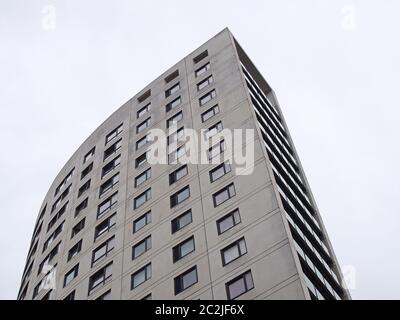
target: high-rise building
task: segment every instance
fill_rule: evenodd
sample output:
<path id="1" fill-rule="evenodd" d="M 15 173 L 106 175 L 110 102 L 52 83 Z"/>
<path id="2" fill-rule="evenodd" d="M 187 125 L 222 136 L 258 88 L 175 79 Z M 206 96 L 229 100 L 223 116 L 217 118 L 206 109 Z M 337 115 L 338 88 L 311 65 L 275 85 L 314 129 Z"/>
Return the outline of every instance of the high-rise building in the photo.
<path id="1" fill-rule="evenodd" d="M 274 92 L 229 31 L 225 29 L 172 67 L 116 111 L 87 138 L 58 174 L 45 197 L 35 226 L 18 296 L 20 299 L 350 299 L 349 293 L 342 285 L 342 274 L 305 176 Z M 237 174 L 236 163 L 227 161 L 216 164 L 148 164 L 149 130 L 156 128 L 166 131 L 174 119 L 178 129 L 167 138 L 166 143 L 178 141 L 176 149 L 168 155 L 168 159 L 180 157 L 185 142 L 180 137 L 184 129 L 205 130 L 207 138 L 223 129 L 253 129 L 254 135 L 243 144 L 254 144 L 254 171 L 250 174 Z M 210 158 L 227 150 L 223 140 L 208 150 Z"/>

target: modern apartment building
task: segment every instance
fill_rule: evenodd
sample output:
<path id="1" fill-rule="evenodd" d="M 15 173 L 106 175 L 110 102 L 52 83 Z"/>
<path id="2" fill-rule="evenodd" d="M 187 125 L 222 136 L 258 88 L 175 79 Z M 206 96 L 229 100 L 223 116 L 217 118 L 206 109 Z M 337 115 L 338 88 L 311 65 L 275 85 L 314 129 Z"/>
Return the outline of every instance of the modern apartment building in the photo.
<path id="1" fill-rule="evenodd" d="M 227 28 L 169 69 L 116 111 L 87 138 L 58 174 L 45 197 L 36 222 L 17 299 L 58 299 L 62 300 L 85 299 L 350 299 L 349 293 L 342 285 L 342 274 L 305 176 L 274 92 Z M 254 171 L 248 175 L 235 175 L 235 163 L 205 164 L 149 164 L 147 156 L 149 130 L 156 128 L 166 131 L 173 119 L 178 123 L 177 131 L 169 136 L 167 142 L 178 141 L 176 153 L 168 155 L 176 158 L 185 142 L 179 139 L 183 127 L 215 133 L 223 129 L 254 129 Z M 224 143 L 218 143 L 216 154 L 224 152 Z"/>

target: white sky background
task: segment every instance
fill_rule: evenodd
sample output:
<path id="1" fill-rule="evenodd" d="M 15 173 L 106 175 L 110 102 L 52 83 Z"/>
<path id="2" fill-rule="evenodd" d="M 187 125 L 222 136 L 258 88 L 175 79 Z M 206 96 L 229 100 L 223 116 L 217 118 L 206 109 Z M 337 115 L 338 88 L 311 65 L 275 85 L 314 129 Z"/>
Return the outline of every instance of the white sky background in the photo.
<path id="1" fill-rule="evenodd" d="M 68 159 L 90 133 L 114 111 L 156 77 L 204 42 L 228 26 L 253 61 L 276 92 L 339 261 L 343 265 L 352 265 L 357 273 L 353 298 L 400 298 L 400 207 L 398 199 L 400 188 L 399 155 L 399 86 L 400 82 L 399 1 L 344 1 L 340 0 L 246 1 L 155 1 L 1 0 L 0 5 L 0 131 L 2 154 L 0 158 L 0 298 L 15 300 L 35 220 L 43 198 L 56 175 Z M 47 30 L 42 26 L 44 15 L 41 10 L 49 5 L 56 9 L 55 29 Z"/>

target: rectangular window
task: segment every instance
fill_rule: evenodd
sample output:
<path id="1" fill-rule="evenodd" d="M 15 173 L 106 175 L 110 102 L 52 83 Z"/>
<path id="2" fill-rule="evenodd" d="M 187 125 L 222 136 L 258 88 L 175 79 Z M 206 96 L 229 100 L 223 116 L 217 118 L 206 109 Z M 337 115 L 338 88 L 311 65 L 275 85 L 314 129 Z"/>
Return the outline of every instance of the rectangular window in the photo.
<path id="1" fill-rule="evenodd" d="M 214 98 L 215 98 L 216 94 L 216 92 L 214 88 L 213 90 L 207 93 L 201 97 L 199 99 L 200 106 L 202 106 L 209 102 L 210 101 Z"/>
<path id="2" fill-rule="evenodd" d="M 151 96 L 151 89 L 148 90 L 142 94 L 137 98 L 138 102 L 140 103 L 144 101 Z"/>
<path id="3" fill-rule="evenodd" d="M 89 164 L 81 173 L 81 180 L 83 179 L 92 171 L 93 167 L 93 162 Z"/>
<path id="4" fill-rule="evenodd" d="M 176 164 L 178 159 L 184 155 L 186 154 L 186 145 L 185 145 L 178 147 L 176 150 L 168 154 L 168 164 Z"/>
<path id="5" fill-rule="evenodd" d="M 178 124 L 183 118 L 183 112 L 181 111 L 179 112 L 173 116 L 168 119 L 167 122 L 167 128 L 169 128 L 175 121 Z"/>
<path id="6" fill-rule="evenodd" d="M 144 192 L 138 196 L 134 199 L 134 209 L 137 209 L 143 205 L 148 201 L 151 199 L 151 187 Z"/>
<path id="7" fill-rule="evenodd" d="M 52 213 L 60 206 L 62 202 L 68 195 L 71 189 L 71 183 L 63 192 L 54 203 L 52 206 L 51 213 Z"/>
<path id="8" fill-rule="evenodd" d="M 184 241 L 177 245 L 172 248 L 173 256 L 173 261 L 174 263 L 183 258 L 194 251 L 195 250 L 195 246 L 194 237 L 192 236 Z"/>
<path id="9" fill-rule="evenodd" d="M 151 221 L 151 211 L 149 211 L 147 212 L 138 218 L 133 222 L 133 233 L 134 233 L 140 230 L 150 223 Z"/>
<path id="10" fill-rule="evenodd" d="M 105 200 L 98 206 L 97 215 L 97 219 L 101 218 L 103 216 L 113 208 L 117 203 L 117 192 L 116 192 Z"/>
<path id="11" fill-rule="evenodd" d="M 112 250 L 114 249 L 115 237 L 113 236 L 110 238 L 95 249 L 92 253 L 92 259 L 91 266 L 93 267 L 94 264 L 103 258 L 107 257 Z"/>
<path id="12" fill-rule="evenodd" d="M 85 218 L 84 218 L 78 222 L 72 229 L 71 234 L 71 239 L 82 230 L 84 229 L 85 225 Z"/>
<path id="13" fill-rule="evenodd" d="M 214 208 L 220 205 L 230 199 L 234 196 L 236 195 L 235 188 L 233 183 L 230 184 L 214 194 L 213 195 Z"/>
<path id="14" fill-rule="evenodd" d="M 184 177 L 188 174 L 188 167 L 189 166 L 186 165 L 182 166 L 170 174 L 169 175 L 169 184 L 171 185 L 176 182 L 183 178 Z"/>
<path id="15" fill-rule="evenodd" d="M 206 64 L 199 68 L 195 71 L 195 76 L 198 77 L 205 73 L 206 72 L 210 69 L 210 64 L 208 61 Z"/>
<path id="16" fill-rule="evenodd" d="M 134 289 L 146 281 L 151 278 L 151 263 L 147 264 L 147 265 L 140 269 L 131 276 L 131 289 Z"/>
<path id="17" fill-rule="evenodd" d="M 114 170 L 114 169 L 120 165 L 120 161 L 121 155 L 118 155 L 118 156 L 105 165 L 102 169 L 102 171 L 101 178 L 102 178 L 110 172 Z"/>
<path id="18" fill-rule="evenodd" d="M 95 291 L 95 289 L 100 288 L 98 287 L 102 286 L 110 280 L 111 280 L 112 274 L 112 261 L 111 263 L 107 265 L 99 270 L 89 278 L 89 284 L 88 293 L 89 295 Z"/>
<path id="19" fill-rule="evenodd" d="M 166 79 L 164 79 L 166 83 L 169 83 L 170 82 L 179 76 L 179 70 L 177 70 L 173 72 L 166 77 L 164 78 Z"/>
<path id="20" fill-rule="evenodd" d="M 76 207 L 75 212 L 75 217 L 79 215 L 86 207 L 87 209 L 88 203 L 88 197 L 86 198 Z"/>
<path id="21" fill-rule="evenodd" d="M 90 179 L 87 181 L 79 188 L 78 193 L 78 198 L 86 191 L 91 188 L 90 187 L 91 180 Z"/>
<path id="22" fill-rule="evenodd" d="M 194 266 L 180 275 L 175 278 L 174 279 L 175 295 L 176 295 L 187 289 L 192 286 L 196 283 L 198 282 L 197 268 L 198 267 Z"/>
<path id="23" fill-rule="evenodd" d="M 93 157 L 95 153 L 95 147 L 94 147 L 84 156 L 84 160 L 83 163 L 86 163 L 89 159 Z"/>
<path id="24" fill-rule="evenodd" d="M 216 105 L 207 110 L 203 113 L 201 115 L 202 122 L 205 122 L 215 116 L 215 115 L 219 113 L 219 107 L 220 106 Z"/>
<path id="25" fill-rule="evenodd" d="M 99 193 L 99 198 L 101 197 L 107 192 L 115 187 L 119 182 L 119 173 L 117 173 L 106 181 L 100 186 Z"/>
<path id="26" fill-rule="evenodd" d="M 69 202 L 67 201 L 60 209 L 50 221 L 49 221 L 47 229 L 47 232 L 53 227 L 65 212 L 68 204 Z M 37 233 L 38 235 L 38 232 Z"/>
<path id="27" fill-rule="evenodd" d="M 136 142 L 136 150 L 137 150 L 143 147 L 148 143 L 147 139 L 147 135 L 143 137 Z"/>
<path id="28" fill-rule="evenodd" d="M 190 197 L 190 190 L 189 186 L 187 186 L 185 187 L 174 194 L 170 196 L 170 207 L 172 208 L 181 203 Z"/>
<path id="29" fill-rule="evenodd" d="M 170 102 L 166 105 L 166 112 L 168 112 L 175 108 L 181 104 L 181 96 L 180 96 L 176 98 Z"/>
<path id="30" fill-rule="evenodd" d="M 178 130 L 167 137 L 167 144 L 169 145 L 173 143 L 177 143 L 184 135 L 184 127 L 182 127 L 178 129 Z"/>
<path id="31" fill-rule="evenodd" d="M 143 165 L 147 162 L 147 154 L 146 152 L 144 153 L 137 158 L 135 160 L 135 168 L 137 168 Z"/>
<path id="32" fill-rule="evenodd" d="M 254 288 L 254 285 L 252 275 L 250 270 L 241 275 L 226 283 L 226 287 L 227 295 L 228 299 L 231 300 L 236 298 L 249 291 Z"/>
<path id="33" fill-rule="evenodd" d="M 209 148 L 208 152 L 208 156 L 209 160 L 211 160 L 215 157 L 219 156 L 224 152 L 226 148 L 225 141 L 223 140 L 218 143 L 217 143 L 210 148 Z"/>
<path id="34" fill-rule="evenodd" d="M 212 75 L 208 76 L 208 77 L 197 84 L 197 90 L 200 91 L 208 86 L 213 83 L 213 76 Z"/>
<path id="35" fill-rule="evenodd" d="M 68 294 L 63 300 L 67 301 L 69 300 L 73 301 L 71 300 L 75 300 L 75 290 L 74 290 Z"/>
<path id="36" fill-rule="evenodd" d="M 100 296 L 95 299 L 96 300 L 111 300 L 111 289 L 108 290 L 104 293 L 100 295 Z"/>
<path id="37" fill-rule="evenodd" d="M 116 223 L 116 213 L 113 214 L 98 225 L 96 226 L 95 231 L 95 241 L 101 236 L 109 231 Z"/>
<path id="38" fill-rule="evenodd" d="M 194 58 L 193 57 L 193 61 L 195 64 L 198 63 L 208 56 L 208 50 L 206 50 L 202 52 Z"/>
<path id="39" fill-rule="evenodd" d="M 240 214 L 238 209 L 235 209 L 235 210 L 229 213 L 218 220 L 217 219 L 217 224 L 218 234 L 221 234 L 225 232 L 241 222 Z"/>
<path id="40" fill-rule="evenodd" d="M 79 264 L 77 264 L 65 275 L 64 280 L 64 287 L 66 286 L 74 279 L 78 276 L 79 266 Z"/>
<path id="41" fill-rule="evenodd" d="M 107 135 L 105 140 L 105 144 L 109 143 L 111 141 L 116 138 L 116 137 L 122 133 L 123 129 L 123 124 L 120 124 L 119 126 L 108 134 Z"/>
<path id="42" fill-rule="evenodd" d="M 180 87 L 180 83 L 179 82 L 177 83 L 165 91 L 165 96 L 166 98 L 170 96 L 178 91 L 179 91 Z"/>
<path id="43" fill-rule="evenodd" d="M 147 119 L 142 122 L 138 125 L 137 124 L 136 131 L 137 134 L 143 131 L 148 127 L 150 126 L 151 121 L 151 117 L 148 117 Z"/>
<path id="44" fill-rule="evenodd" d="M 227 246 L 227 247 L 221 250 L 221 254 L 223 266 L 224 266 L 237 259 L 247 253 L 246 243 L 244 238 L 242 238 Z"/>
<path id="45" fill-rule="evenodd" d="M 192 223 L 192 214 L 191 210 L 188 210 L 171 221 L 171 230 L 172 234 L 182 229 L 186 226 Z"/>
<path id="46" fill-rule="evenodd" d="M 138 187 L 145 182 L 151 178 L 151 168 L 148 168 L 148 169 L 139 175 L 135 178 L 135 187 Z"/>
<path id="47" fill-rule="evenodd" d="M 132 247 L 132 260 L 136 259 L 137 258 L 146 252 L 151 249 L 151 236 L 149 236 L 147 237 Z"/>
<path id="48" fill-rule="evenodd" d="M 137 111 L 137 118 L 139 118 L 146 114 L 146 113 L 150 111 L 151 107 L 151 103 L 149 103 Z"/>
<path id="49" fill-rule="evenodd" d="M 64 186 L 67 185 L 68 182 L 72 177 L 74 171 L 74 167 L 63 180 L 56 189 L 55 191 L 55 195 L 53 196 L 57 196 L 57 195 Z"/>
<path id="50" fill-rule="evenodd" d="M 104 161 L 112 155 L 116 153 L 122 146 L 122 139 L 119 139 L 119 140 L 105 150 L 104 153 L 103 161 Z"/>
<path id="51" fill-rule="evenodd" d="M 82 239 L 74 245 L 68 252 L 67 262 L 68 261 L 69 261 L 77 255 L 78 255 L 82 248 Z"/>
<path id="52" fill-rule="evenodd" d="M 209 172 L 210 180 L 211 183 L 219 179 L 231 171 L 231 165 L 228 163 L 226 162 L 219 165 L 215 168 L 213 169 Z"/>
<path id="53" fill-rule="evenodd" d="M 205 138 L 206 140 L 209 139 L 215 135 L 223 130 L 223 126 L 221 121 L 219 121 L 219 122 L 213 125 L 206 131 L 205 132 Z"/>
<path id="54" fill-rule="evenodd" d="M 50 236 L 44 243 L 42 252 L 43 252 L 49 247 L 62 231 L 65 220 L 55 229 L 55 230 Z"/>

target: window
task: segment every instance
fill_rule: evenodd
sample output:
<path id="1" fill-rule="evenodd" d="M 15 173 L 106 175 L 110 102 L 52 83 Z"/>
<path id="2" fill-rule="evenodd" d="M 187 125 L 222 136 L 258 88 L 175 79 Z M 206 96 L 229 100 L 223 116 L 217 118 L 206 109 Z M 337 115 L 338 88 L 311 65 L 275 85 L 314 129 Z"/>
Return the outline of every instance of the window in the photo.
<path id="1" fill-rule="evenodd" d="M 92 171 L 93 167 L 93 162 L 89 164 L 81 173 L 81 180 L 83 179 Z"/>
<path id="2" fill-rule="evenodd" d="M 150 293 L 148 294 L 141 299 L 139 300 L 152 300 L 152 294 Z"/>
<path id="3" fill-rule="evenodd" d="M 206 50 L 202 52 L 194 58 L 193 57 L 193 62 L 196 63 L 200 62 L 202 60 L 208 56 L 208 50 Z"/>
<path id="4" fill-rule="evenodd" d="M 209 102 L 210 101 L 216 96 L 216 92 L 214 88 L 213 90 L 209 92 L 201 97 L 199 99 L 200 106 L 202 106 Z"/>
<path id="5" fill-rule="evenodd" d="M 55 195 L 53 196 L 57 196 L 57 195 L 60 191 L 68 182 L 72 177 L 74 171 L 74 167 L 63 180 L 56 189 L 55 191 Z"/>
<path id="6" fill-rule="evenodd" d="M 181 103 L 181 96 L 180 96 L 176 98 L 170 102 L 166 105 L 166 112 L 168 112 L 173 109 L 180 105 Z"/>
<path id="7" fill-rule="evenodd" d="M 144 153 L 143 154 L 139 156 L 139 157 L 135 159 L 135 168 L 137 168 L 143 165 L 147 162 L 147 155 L 148 154 Z"/>
<path id="8" fill-rule="evenodd" d="M 165 96 L 166 98 L 170 96 L 176 92 L 179 91 L 180 87 L 180 83 L 179 82 L 177 83 L 173 86 L 165 91 Z"/>
<path id="9" fill-rule="evenodd" d="M 147 212 L 138 218 L 133 222 L 133 233 L 134 233 L 140 230 L 151 222 L 151 211 L 149 211 Z"/>
<path id="10" fill-rule="evenodd" d="M 82 239 L 74 245 L 68 252 L 67 262 L 68 261 L 69 261 L 77 255 L 78 255 L 82 248 Z"/>
<path id="11" fill-rule="evenodd" d="M 217 224 L 218 234 L 221 234 L 230 229 L 241 222 L 240 214 L 238 209 L 235 209 L 235 210 L 229 213 L 218 220 L 217 219 Z"/>
<path id="12" fill-rule="evenodd" d="M 135 178 L 135 187 L 138 187 L 145 182 L 151 178 L 151 168 L 148 168 L 148 169 L 139 175 Z"/>
<path id="13" fill-rule="evenodd" d="M 174 277 L 175 295 L 176 295 L 187 289 L 193 285 L 198 282 L 197 268 L 198 267 L 194 266 L 180 275 L 175 278 Z"/>
<path id="14" fill-rule="evenodd" d="M 112 131 L 106 136 L 105 143 L 106 144 L 113 140 L 114 139 L 119 135 L 122 133 L 123 129 L 123 124 L 120 124 L 117 128 Z"/>
<path id="15" fill-rule="evenodd" d="M 86 198 L 76 207 L 75 212 L 75 217 L 79 215 L 81 211 L 82 212 L 88 205 L 88 198 Z"/>
<path id="16" fill-rule="evenodd" d="M 221 190 L 214 194 L 213 195 L 214 207 L 216 207 L 220 205 L 231 198 L 236 195 L 235 190 L 234 184 L 232 182 L 231 184 L 225 187 Z"/>
<path id="17" fill-rule="evenodd" d="M 113 236 L 110 238 L 98 247 L 92 252 L 92 260 L 91 265 L 93 268 L 93 265 L 101 259 L 108 256 L 108 255 L 114 248 L 115 237 Z"/>
<path id="18" fill-rule="evenodd" d="M 61 242 L 60 240 L 55 247 L 51 250 L 47 256 L 43 259 L 38 268 L 38 275 L 41 273 L 45 264 L 50 264 L 52 260 L 58 253 Z"/>
<path id="19" fill-rule="evenodd" d="M 211 75 L 209 76 L 208 77 L 197 84 L 197 90 L 200 91 L 205 88 L 209 85 L 213 83 L 213 76 Z"/>
<path id="20" fill-rule="evenodd" d="M 88 294 L 90 295 L 96 289 L 103 285 L 109 280 L 111 279 L 112 275 L 112 261 L 111 263 L 102 268 L 94 274 L 89 278 L 89 285 Z"/>
<path id="21" fill-rule="evenodd" d="M 209 160 L 210 160 L 217 156 L 222 154 L 225 150 L 225 141 L 223 140 L 214 145 L 210 148 L 209 148 L 208 152 L 208 156 Z"/>
<path id="22" fill-rule="evenodd" d="M 205 133 L 205 139 L 208 139 L 215 135 L 223 130 L 222 122 L 220 120 L 219 122 L 210 127 Z"/>
<path id="23" fill-rule="evenodd" d="M 89 159 L 93 157 L 95 153 L 95 147 L 94 147 L 84 156 L 84 160 L 83 163 L 86 163 Z"/>
<path id="24" fill-rule="evenodd" d="M 132 247 L 132 260 L 140 256 L 150 249 L 151 249 L 151 236 L 149 236 L 147 237 Z"/>
<path id="25" fill-rule="evenodd" d="M 173 261 L 174 263 L 186 256 L 195 250 L 194 236 L 193 238 L 193 236 L 177 245 L 172 248 L 173 256 Z"/>
<path id="26" fill-rule="evenodd" d="M 65 275 L 64 280 L 64 287 L 66 286 L 74 279 L 78 276 L 79 264 L 77 264 Z"/>
<path id="27" fill-rule="evenodd" d="M 188 210 L 171 221 L 171 228 L 172 234 L 182 229 L 186 226 L 190 224 L 192 221 L 192 214 L 191 210 Z"/>
<path id="28" fill-rule="evenodd" d="M 98 206 L 97 215 L 97 220 L 113 208 L 117 203 L 117 192 L 115 193 L 104 201 Z"/>
<path id="29" fill-rule="evenodd" d="M 100 295 L 100 296 L 95 299 L 96 300 L 111 300 L 111 289 L 108 290 L 104 293 Z"/>
<path id="30" fill-rule="evenodd" d="M 140 269 L 131 276 L 131 289 L 133 289 L 137 287 L 146 281 L 151 278 L 151 263 L 147 264 L 147 265 Z"/>
<path id="31" fill-rule="evenodd" d="M 184 177 L 188 174 L 188 167 L 189 166 L 185 165 L 176 170 L 170 174 L 169 175 L 169 184 L 171 185 L 176 182 L 183 178 Z"/>
<path id="32" fill-rule="evenodd" d="M 240 257 L 247 253 L 246 243 L 244 238 L 241 238 L 228 246 L 221 250 L 222 261 L 223 265 L 224 266 L 235 260 Z"/>
<path id="33" fill-rule="evenodd" d="M 44 243 L 42 252 L 44 252 L 53 242 L 62 231 L 65 220 L 55 229 L 55 230 L 50 236 Z"/>
<path id="34" fill-rule="evenodd" d="M 149 200 L 151 199 L 151 187 L 144 192 L 138 196 L 134 199 L 134 209 L 136 209 L 140 207 L 144 204 Z"/>
<path id="35" fill-rule="evenodd" d="M 122 146 L 122 139 L 120 139 L 117 141 L 109 147 L 104 151 L 103 161 L 104 161 L 109 157 L 117 152 Z"/>
<path id="36" fill-rule="evenodd" d="M 147 119 L 142 122 L 138 125 L 137 125 L 136 129 L 136 133 L 139 133 L 143 131 L 148 127 L 150 126 L 151 118 L 152 117 L 148 117 Z"/>
<path id="37" fill-rule="evenodd" d="M 170 196 L 170 207 L 172 208 L 181 203 L 190 197 L 190 190 L 189 186 L 187 186 L 185 187 L 174 194 Z"/>
<path id="38" fill-rule="evenodd" d="M 74 290 L 66 296 L 63 300 L 75 300 L 75 290 Z"/>
<path id="39" fill-rule="evenodd" d="M 226 284 L 227 296 L 229 300 L 234 299 L 254 288 L 254 285 L 252 275 L 250 270 L 235 278 L 227 283 Z"/>
<path id="40" fill-rule="evenodd" d="M 178 142 L 184 135 L 184 127 L 182 127 L 178 129 L 178 130 L 167 137 L 167 144 L 170 145 L 171 143 Z"/>
<path id="41" fill-rule="evenodd" d="M 78 222 L 72 229 L 71 234 L 71 239 L 82 230 L 85 226 L 85 218 L 84 218 Z"/>
<path id="42" fill-rule="evenodd" d="M 205 122 L 214 116 L 219 113 L 219 107 L 220 106 L 216 105 L 215 106 L 209 109 L 203 113 L 201 115 L 202 122 Z"/>
<path id="43" fill-rule="evenodd" d="M 217 180 L 225 175 L 231 171 L 231 165 L 228 163 L 226 162 L 219 165 L 215 168 L 213 169 L 209 172 L 210 178 L 211 183 Z"/>
<path id="44" fill-rule="evenodd" d="M 168 163 L 171 164 L 176 164 L 178 159 L 184 155 L 186 154 L 186 145 L 184 145 L 177 148 L 177 149 L 169 154 L 168 155 Z"/>
<path id="45" fill-rule="evenodd" d="M 99 198 L 105 194 L 108 191 L 114 188 L 114 186 L 118 184 L 119 182 L 119 173 L 117 173 L 106 181 L 100 186 L 99 194 Z"/>
<path id="46" fill-rule="evenodd" d="M 102 178 L 110 172 L 114 170 L 120 164 L 120 160 L 121 156 L 119 154 L 117 157 L 112 160 L 102 168 L 102 173 L 101 178 Z"/>
<path id="47" fill-rule="evenodd" d="M 210 64 L 209 62 L 207 63 L 201 67 L 196 70 L 195 72 L 195 76 L 198 77 L 205 73 L 206 72 L 210 69 Z"/>
<path id="48" fill-rule="evenodd" d="M 52 206 L 51 212 L 52 214 L 55 210 L 62 202 L 68 195 L 71 189 L 71 183 L 63 192 L 55 202 Z"/>
<path id="49" fill-rule="evenodd" d="M 179 76 L 179 70 L 177 70 L 175 71 L 169 75 L 164 79 L 166 83 L 169 83 L 170 82 Z"/>
<path id="50" fill-rule="evenodd" d="M 49 222 L 48 224 L 47 231 L 49 231 L 57 222 L 65 212 L 68 204 L 68 202 L 66 202 L 55 215 Z M 38 235 L 38 232 L 37 233 Z"/>
<path id="51" fill-rule="evenodd" d="M 96 226 L 95 231 L 95 241 L 102 235 L 108 232 L 116 223 L 116 213 L 115 213 L 109 217 L 102 222 L 98 225 Z"/>
<path id="52" fill-rule="evenodd" d="M 140 149 L 141 148 L 147 144 L 148 143 L 147 139 L 147 135 L 143 137 L 136 142 L 136 150 Z"/>
<path id="53" fill-rule="evenodd" d="M 183 118 L 183 113 L 181 110 L 180 112 L 176 114 L 167 120 L 167 128 L 169 128 L 174 122 L 179 123 Z"/>
<path id="54" fill-rule="evenodd" d="M 79 188 L 78 193 L 78 197 L 79 197 L 86 191 L 90 188 L 91 179 L 90 181 L 90 179 L 87 181 Z"/>
<path id="55" fill-rule="evenodd" d="M 151 107 L 151 103 L 149 103 L 137 111 L 137 118 L 139 118 L 143 116 L 145 114 L 150 111 Z"/>
<path id="56" fill-rule="evenodd" d="M 151 89 L 148 90 L 139 96 L 137 99 L 140 104 L 142 102 L 151 96 Z"/>

